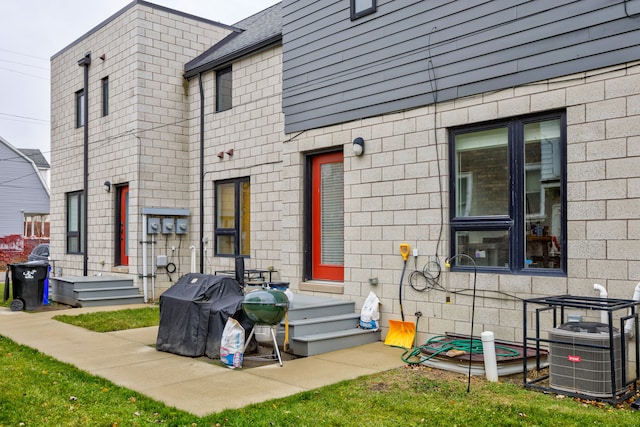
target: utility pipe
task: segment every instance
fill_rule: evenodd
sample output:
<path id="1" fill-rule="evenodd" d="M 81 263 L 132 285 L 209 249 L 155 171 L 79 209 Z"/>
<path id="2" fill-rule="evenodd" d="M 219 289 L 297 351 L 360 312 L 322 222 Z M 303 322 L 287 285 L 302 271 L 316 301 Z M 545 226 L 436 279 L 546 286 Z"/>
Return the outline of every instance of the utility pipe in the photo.
<path id="1" fill-rule="evenodd" d="M 191 253 L 191 266 L 190 273 L 196 273 L 196 247 L 193 245 L 192 244 L 189 248 Z"/>
<path id="2" fill-rule="evenodd" d="M 200 255 L 200 273 L 204 273 L 204 250 L 203 246 L 204 230 L 204 179 L 205 175 L 204 166 L 204 135 L 205 137 L 204 128 L 205 123 L 204 106 L 204 93 L 202 77 L 202 73 L 198 73 L 198 78 L 200 101 L 200 178 L 200 190 L 199 199 L 200 203 L 199 210 L 199 233 Z"/>
<path id="3" fill-rule="evenodd" d="M 483 349 L 483 355 L 485 370 L 486 377 L 488 381 L 493 382 L 498 382 L 497 360 L 495 350 L 495 344 L 494 333 L 490 331 L 485 331 L 481 333 L 481 338 Z"/>
<path id="4" fill-rule="evenodd" d="M 83 251 L 83 276 L 88 276 L 88 180 L 89 175 L 88 166 L 89 133 L 88 124 L 89 73 L 89 66 L 91 63 L 91 52 L 87 52 L 83 58 L 78 61 L 78 65 L 84 68 L 83 109 L 84 121 L 83 125 L 84 129 L 83 156 L 83 172 L 84 176 L 83 183 L 83 220 L 82 241 Z"/>
<path id="5" fill-rule="evenodd" d="M 600 298 L 607 298 L 608 296 L 607 290 L 601 285 L 596 283 L 595 285 L 594 283 L 594 290 L 599 291 L 600 295 Z M 608 325 L 609 323 L 608 313 L 606 311 L 602 310 L 600 311 L 601 319 L 601 323 Z"/>
<path id="6" fill-rule="evenodd" d="M 155 234 L 151 234 L 151 261 L 150 259 L 151 266 L 150 264 L 151 270 L 151 297 L 152 301 L 155 301 L 155 264 L 154 266 L 155 260 Z"/>
<path id="7" fill-rule="evenodd" d="M 624 329 L 625 335 L 625 336 L 630 337 L 629 338 L 633 336 L 635 318 L 631 318 L 626 320 Z M 635 301 L 640 301 L 640 282 L 636 285 L 632 299 Z"/>
<path id="8" fill-rule="evenodd" d="M 146 304 L 148 301 L 148 294 L 147 287 L 148 289 L 147 268 L 147 236 L 145 232 L 146 228 L 147 220 L 147 215 L 142 213 L 141 231 L 142 251 L 142 262 L 143 294 L 143 299 Z"/>

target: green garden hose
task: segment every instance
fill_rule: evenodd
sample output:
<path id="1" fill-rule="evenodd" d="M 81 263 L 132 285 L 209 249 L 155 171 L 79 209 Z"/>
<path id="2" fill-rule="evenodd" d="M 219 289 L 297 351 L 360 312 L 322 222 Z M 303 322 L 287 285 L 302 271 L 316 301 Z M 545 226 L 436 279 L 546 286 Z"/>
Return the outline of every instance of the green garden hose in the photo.
<path id="1" fill-rule="evenodd" d="M 440 343 L 448 337 L 445 336 L 434 336 L 427 341 L 423 346 L 408 349 L 403 353 L 402 358 L 403 362 L 412 365 L 420 364 L 442 353 L 445 353 L 451 350 L 458 350 L 463 351 L 468 354 L 483 354 L 482 342 L 478 339 L 459 339 L 446 342 L 439 346 L 432 345 Z M 520 352 L 516 350 L 504 346 L 496 345 L 496 350 L 501 349 L 501 353 L 496 352 L 496 356 L 505 357 L 515 357 L 520 356 Z M 422 349 L 433 351 L 433 354 L 426 356 L 422 356 Z M 417 361 L 416 356 L 420 356 Z"/>

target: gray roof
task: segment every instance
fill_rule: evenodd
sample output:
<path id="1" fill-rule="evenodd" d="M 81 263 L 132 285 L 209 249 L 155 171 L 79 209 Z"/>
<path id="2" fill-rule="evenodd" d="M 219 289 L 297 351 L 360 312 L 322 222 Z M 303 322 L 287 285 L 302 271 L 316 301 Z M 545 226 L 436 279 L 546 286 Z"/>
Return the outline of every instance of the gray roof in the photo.
<path id="1" fill-rule="evenodd" d="M 233 25 L 236 30 L 202 54 L 185 65 L 185 78 L 190 78 L 201 72 L 208 71 L 225 66 L 242 57 L 259 51 L 275 44 L 280 44 L 282 39 L 282 3 L 278 3 Z"/>
<path id="2" fill-rule="evenodd" d="M 22 153 L 33 161 L 38 169 L 51 169 L 50 165 L 42 153 L 39 149 L 17 149 Z"/>

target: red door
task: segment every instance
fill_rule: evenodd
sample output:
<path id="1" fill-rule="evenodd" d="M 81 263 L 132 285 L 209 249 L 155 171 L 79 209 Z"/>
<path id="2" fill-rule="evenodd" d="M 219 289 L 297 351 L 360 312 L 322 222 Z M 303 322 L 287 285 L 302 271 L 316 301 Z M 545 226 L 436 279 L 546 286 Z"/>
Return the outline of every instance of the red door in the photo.
<path id="1" fill-rule="evenodd" d="M 120 265 L 128 265 L 128 211 L 129 207 L 128 198 L 129 190 L 128 186 L 119 187 L 118 198 L 119 211 L 118 215 L 119 229 L 118 235 L 119 245 L 119 251 Z"/>
<path id="2" fill-rule="evenodd" d="M 344 180 L 343 156 L 342 151 L 315 156 L 312 161 L 312 278 L 321 280 L 344 281 Z"/>

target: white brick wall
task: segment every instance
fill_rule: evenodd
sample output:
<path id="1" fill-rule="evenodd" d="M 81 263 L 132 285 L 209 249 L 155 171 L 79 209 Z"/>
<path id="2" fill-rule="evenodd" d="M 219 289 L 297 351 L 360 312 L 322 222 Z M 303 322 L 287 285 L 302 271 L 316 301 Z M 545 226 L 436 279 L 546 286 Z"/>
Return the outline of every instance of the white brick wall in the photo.
<path id="1" fill-rule="evenodd" d="M 52 165 L 51 230 L 52 256 L 56 261 L 56 269 L 67 275 L 82 275 L 83 256 L 66 254 L 66 193 L 83 189 L 83 128 L 75 129 L 75 92 L 83 88 L 83 69 L 76 63 L 87 52 L 91 52 L 92 60 L 89 70 L 89 176 L 88 199 L 89 205 L 88 274 L 127 275 L 139 284 L 142 267 L 140 212 L 143 207 L 189 208 L 188 106 L 182 78 L 184 64 L 225 36 L 229 30 L 219 25 L 151 8 L 145 5 L 134 5 L 125 11 L 56 54 L 52 60 L 52 122 L 51 155 Z M 114 184 L 129 183 L 130 221 L 129 268 L 114 267 L 115 191 L 105 193 L 102 183 L 107 180 Z M 101 80 L 104 76 L 109 78 L 109 116 L 101 117 Z M 177 264 L 188 267 L 188 244 L 182 244 L 182 258 Z M 169 285 L 167 276 L 161 270 L 157 280 L 160 289 Z M 180 246 L 175 237 L 168 245 Z"/>

